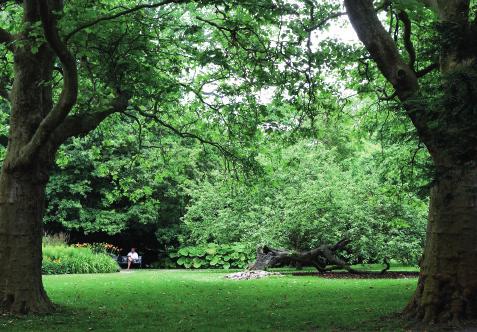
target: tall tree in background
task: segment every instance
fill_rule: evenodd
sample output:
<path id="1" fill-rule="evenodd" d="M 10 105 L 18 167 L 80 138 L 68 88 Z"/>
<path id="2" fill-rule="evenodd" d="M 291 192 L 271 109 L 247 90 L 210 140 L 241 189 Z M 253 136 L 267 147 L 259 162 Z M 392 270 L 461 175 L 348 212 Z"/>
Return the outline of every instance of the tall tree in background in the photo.
<path id="1" fill-rule="evenodd" d="M 398 4 L 396 13 L 403 26 L 403 47 L 398 47 L 396 40 L 383 26 L 378 16 L 372 0 L 344 0 L 347 14 L 360 39 L 381 72 L 394 89 L 395 93 L 415 127 L 420 139 L 426 146 L 432 157 L 436 172 L 436 179 L 432 189 L 426 245 L 421 264 L 421 271 L 416 292 L 405 310 L 410 317 L 429 322 L 471 319 L 477 318 L 477 249 L 474 241 L 477 236 L 477 109 L 477 21 L 469 0 L 426 0 L 406 3 L 422 3 L 435 19 L 433 33 L 439 37 L 436 51 L 421 59 L 417 57 L 412 41 L 419 40 L 427 36 L 414 36 L 411 29 L 413 24 L 402 1 L 389 1 L 387 5 Z M 440 72 L 440 82 L 434 82 L 435 86 L 429 86 L 429 81 L 422 82 L 421 78 L 435 68 Z M 431 64 L 420 71 L 416 69 L 416 62 Z M 407 51 L 404 55 L 400 49 Z"/>

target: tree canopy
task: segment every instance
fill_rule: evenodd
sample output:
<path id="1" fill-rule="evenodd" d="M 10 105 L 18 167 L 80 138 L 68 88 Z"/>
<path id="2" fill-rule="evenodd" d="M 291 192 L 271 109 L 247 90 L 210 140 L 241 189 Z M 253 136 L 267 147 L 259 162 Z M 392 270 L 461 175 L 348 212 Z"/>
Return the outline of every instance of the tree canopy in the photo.
<path id="1" fill-rule="evenodd" d="M 464 0 L 436 1 L 308 0 L 304 1 L 270 0 L 251 1 L 165 0 L 155 2 L 78 0 L 64 1 L 7 0 L 0 3 L 0 157 L 3 162 L 0 178 L 0 257 L 6 257 L 0 273 L 0 311 L 12 313 L 49 312 L 52 308 L 41 282 L 41 234 L 42 228 L 112 236 L 136 229 L 153 236 L 154 249 L 191 245 L 242 243 L 250 247 L 267 243 L 302 251 L 347 237 L 352 240 L 352 252 L 342 253 L 357 262 L 371 262 L 389 258 L 415 264 L 421 260 L 421 276 L 416 293 L 406 311 L 412 317 L 428 322 L 476 318 L 476 296 L 473 237 L 477 234 L 475 199 L 476 183 L 475 116 L 476 58 L 476 1 Z M 349 27 L 348 20 L 360 41 L 348 42 L 336 34 L 341 24 Z M 21 251 L 25 271 L 16 270 L 12 251 Z M 429 223 L 425 227 L 429 199 Z M 27 293 L 21 286 L 32 285 Z"/>

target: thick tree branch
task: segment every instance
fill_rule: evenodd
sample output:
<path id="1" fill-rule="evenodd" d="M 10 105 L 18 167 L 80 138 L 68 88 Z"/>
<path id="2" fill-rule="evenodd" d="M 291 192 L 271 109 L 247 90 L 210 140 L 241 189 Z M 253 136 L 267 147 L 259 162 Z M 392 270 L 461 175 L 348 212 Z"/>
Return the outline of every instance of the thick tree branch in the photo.
<path id="1" fill-rule="evenodd" d="M 380 21 L 374 9 L 372 0 L 345 0 L 344 2 L 352 25 L 357 33 L 359 38 L 363 43 L 380 70 L 397 91 L 399 98 L 403 101 L 407 99 L 415 93 L 418 89 L 417 78 L 414 72 L 410 66 L 406 64 L 399 53 L 398 49 L 391 37 L 386 31 Z"/>
<path id="2" fill-rule="evenodd" d="M 41 122 L 27 145 L 22 150 L 17 164 L 23 164 L 28 163 L 41 147 L 48 139 L 49 135 L 61 124 L 76 103 L 78 90 L 78 78 L 77 69 L 74 57 L 69 51 L 66 45 L 61 39 L 59 35 L 55 17 L 52 12 L 52 9 L 48 7 L 48 1 L 39 1 L 39 7 L 40 15 L 45 37 L 49 45 L 60 61 L 63 69 L 63 87 L 59 99 L 52 109 Z"/>
<path id="3" fill-rule="evenodd" d="M 129 9 L 124 10 L 114 14 L 103 16 L 91 21 L 82 24 L 77 27 L 72 31 L 66 35 L 65 40 L 66 42 L 77 33 L 85 29 L 93 26 L 101 22 L 111 20 L 142 10 L 142 9 L 155 8 L 174 3 L 184 3 L 189 1 L 187 0 L 164 0 L 158 3 L 148 4 L 144 4 L 133 7 Z"/>
<path id="4" fill-rule="evenodd" d="M 345 248 L 351 241 L 347 239 L 343 239 L 334 245 L 323 244 L 314 249 L 300 252 L 281 249 L 277 249 L 266 246 L 257 248 L 257 259 L 249 268 L 249 270 L 265 270 L 271 267 L 282 265 L 289 265 L 295 263 L 299 263 L 306 266 L 313 266 L 321 273 L 338 269 L 344 269 L 351 273 L 359 274 L 360 273 L 370 273 L 370 271 L 355 270 L 346 262 L 337 255 L 337 251 Z M 379 273 L 385 273 L 389 268 L 389 264 L 385 258 L 384 262 L 386 267 Z"/>
<path id="5" fill-rule="evenodd" d="M 68 116 L 63 122 L 52 134 L 49 141 L 55 146 L 59 146 L 69 138 L 88 134 L 90 132 L 99 126 L 100 123 L 109 116 L 115 113 L 121 113 L 125 112 L 128 106 L 130 97 L 128 93 L 123 92 L 118 95 L 111 103 L 110 107 L 104 111 L 87 113 Z"/>
<path id="6" fill-rule="evenodd" d="M 412 28 L 411 21 L 408 15 L 405 11 L 399 11 L 398 16 L 399 20 L 403 23 L 404 27 L 404 33 L 403 37 L 404 41 L 404 45 L 409 57 L 409 67 L 414 70 L 414 68 L 416 60 L 416 52 L 411 39 L 411 34 L 412 36 L 411 30 Z"/>
<path id="7" fill-rule="evenodd" d="M 352 25 L 381 72 L 394 88 L 399 99 L 403 104 L 409 117 L 418 131 L 419 135 L 430 151 L 433 151 L 433 141 L 428 129 L 427 120 L 427 113 L 419 100 L 419 93 L 418 77 L 414 71 L 403 59 L 399 53 L 398 49 L 392 38 L 387 32 L 381 23 L 374 9 L 372 0 L 343 0 Z"/>
<path id="8" fill-rule="evenodd" d="M 434 70 L 439 68 L 439 64 L 435 63 L 432 64 L 416 72 L 416 76 L 419 78 L 420 78 L 426 75 Z"/>

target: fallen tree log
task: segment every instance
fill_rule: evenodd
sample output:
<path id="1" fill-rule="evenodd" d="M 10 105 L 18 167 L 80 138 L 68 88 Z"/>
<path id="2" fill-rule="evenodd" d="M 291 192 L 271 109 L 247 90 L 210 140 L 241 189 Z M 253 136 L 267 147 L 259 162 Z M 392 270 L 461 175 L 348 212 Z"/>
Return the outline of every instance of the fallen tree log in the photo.
<path id="1" fill-rule="evenodd" d="M 249 266 L 249 270 L 266 270 L 269 268 L 276 266 L 290 265 L 313 266 L 320 272 L 324 272 L 342 269 L 352 273 L 370 273 L 369 271 L 355 270 L 346 262 L 337 255 L 337 251 L 344 249 L 351 241 L 348 239 L 344 239 L 333 245 L 324 244 L 314 249 L 306 251 L 293 251 L 282 249 L 277 249 L 266 246 L 257 248 L 257 257 L 255 263 Z M 385 273 L 389 268 L 389 264 L 386 259 L 384 262 L 385 268 L 377 273 Z"/>

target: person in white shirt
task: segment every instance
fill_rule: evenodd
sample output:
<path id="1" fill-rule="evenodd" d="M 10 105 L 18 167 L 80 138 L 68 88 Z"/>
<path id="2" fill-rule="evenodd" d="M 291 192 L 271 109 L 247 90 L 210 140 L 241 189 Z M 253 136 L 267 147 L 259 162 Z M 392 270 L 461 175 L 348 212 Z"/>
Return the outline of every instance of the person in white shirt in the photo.
<path id="1" fill-rule="evenodd" d="M 131 265 L 133 262 L 138 260 L 139 258 L 138 254 L 135 249 L 136 248 L 131 248 L 131 250 L 127 255 L 128 261 L 128 265 L 127 269 L 129 270 Z"/>

